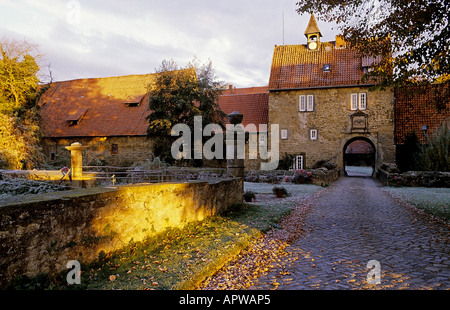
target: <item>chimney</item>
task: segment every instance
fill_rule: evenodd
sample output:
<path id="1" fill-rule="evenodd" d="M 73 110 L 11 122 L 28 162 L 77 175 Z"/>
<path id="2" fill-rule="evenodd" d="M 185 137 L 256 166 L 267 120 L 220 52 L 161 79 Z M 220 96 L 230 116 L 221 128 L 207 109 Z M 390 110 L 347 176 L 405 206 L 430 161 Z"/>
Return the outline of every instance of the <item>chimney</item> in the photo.
<path id="1" fill-rule="evenodd" d="M 230 84 L 229 86 L 229 90 L 230 94 L 233 94 L 234 90 L 233 92 L 233 85 Z"/>

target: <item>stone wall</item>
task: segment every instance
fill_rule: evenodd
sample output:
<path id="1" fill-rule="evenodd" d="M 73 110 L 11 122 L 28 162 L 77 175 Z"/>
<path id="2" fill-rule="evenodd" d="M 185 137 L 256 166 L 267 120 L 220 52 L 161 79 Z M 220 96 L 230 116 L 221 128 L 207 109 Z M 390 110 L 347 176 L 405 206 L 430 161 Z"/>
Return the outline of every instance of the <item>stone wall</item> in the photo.
<path id="1" fill-rule="evenodd" d="M 269 125 L 280 124 L 280 131 L 284 129 L 288 131 L 288 138 L 284 140 L 280 138 L 280 159 L 286 154 L 299 155 L 304 155 L 306 168 L 311 168 L 318 160 L 328 160 L 336 162 L 339 169 L 344 169 L 343 156 L 344 147 L 349 140 L 360 137 L 371 141 L 376 149 L 376 167 L 380 166 L 382 162 L 395 161 L 394 129 L 393 122 L 393 93 L 389 91 L 369 91 L 367 87 L 350 87 L 346 88 L 330 88 L 283 91 L 271 92 L 269 96 Z M 362 111 L 367 114 L 368 124 L 367 130 L 359 132 L 354 129 L 352 132 L 351 115 L 356 112 L 351 110 L 351 93 L 367 93 L 367 109 Z M 299 112 L 299 95 L 314 95 L 314 112 Z M 318 132 L 318 140 L 311 140 L 309 131 L 315 128 Z"/>
<path id="2" fill-rule="evenodd" d="M 343 174 L 342 170 L 338 169 L 329 170 L 323 169 L 317 169 L 315 170 L 314 171 L 314 182 L 312 182 L 316 185 L 319 185 L 323 187 L 328 186 L 333 182 L 337 180 L 339 177 L 343 175 Z"/>
<path id="3" fill-rule="evenodd" d="M 250 182 L 262 182 L 267 183 L 278 184 L 284 182 L 292 182 L 294 171 L 277 170 L 271 171 L 261 171 L 256 170 L 252 171 L 247 171 L 245 178 L 245 181 Z M 311 182 L 307 182 L 307 184 L 311 183 L 312 184 L 324 187 L 329 186 L 332 182 L 336 181 L 339 177 L 343 175 L 342 171 L 339 169 L 333 169 L 329 170 L 325 168 L 320 168 L 316 169 L 308 169 L 307 172 L 311 172 Z"/>
<path id="4" fill-rule="evenodd" d="M 190 222 L 202 220 L 209 216 L 225 211 L 230 205 L 243 202 L 243 179 L 228 179 L 215 182 L 201 182 L 153 184 L 112 188 L 94 188 L 8 198 L 0 202 L 0 288 L 4 288 L 14 277 L 22 275 L 35 276 L 41 273 L 56 274 L 65 270 L 68 261 L 75 260 L 82 262 L 89 262 L 98 258 L 98 254 L 102 251 L 106 253 L 126 246 L 130 241 L 139 242 L 150 236 L 163 232 L 168 227 L 182 227 Z"/>
<path id="5" fill-rule="evenodd" d="M 48 163 L 53 163 L 60 166 L 70 165 L 70 152 L 64 148 L 75 142 L 79 142 L 83 145 L 89 147 L 83 153 L 83 165 L 88 165 L 95 166 L 99 165 L 120 166 L 130 166 L 135 163 L 143 162 L 148 159 L 152 159 L 152 142 L 144 136 L 132 136 L 128 137 L 93 137 L 71 138 L 60 138 L 56 139 L 44 138 L 44 153 L 48 158 Z M 117 145 L 117 154 L 112 151 L 113 144 Z M 54 160 L 51 159 L 51 153 L 54 153 Z"/>
<path id="6" fill-rule="evenodd" d="M 378 169 L 378 179 L 386 186 L 413 187 L 443 187 L 450 188 L 450 172 L 417 171 L 410 171 L 403 173 L 399 173 L 389 172 L 383 169 Z"/>

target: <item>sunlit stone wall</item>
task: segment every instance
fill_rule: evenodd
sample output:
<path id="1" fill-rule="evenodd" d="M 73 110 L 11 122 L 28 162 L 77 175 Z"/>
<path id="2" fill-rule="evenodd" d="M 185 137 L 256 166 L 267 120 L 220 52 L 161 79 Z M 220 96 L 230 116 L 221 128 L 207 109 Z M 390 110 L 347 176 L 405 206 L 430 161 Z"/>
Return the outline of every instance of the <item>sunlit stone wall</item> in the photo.
<path id="1" fill-rule="evenodd" d="M 88 262 L 97 259 L 101 250 L 106 253 L 126 246 L 130 241 L 139 242 L 148 237 L 159 233 L 170 227 L 182 227 L 190 222 L 202 220 L 209 216 L 225 211 L 230 205 L 243 202 L 243 179 L 228 179 L 214 182 L 199 182 L 138 185 L 113 188 L 93 188 L 18 197 L 11 197 L 0 201 L 0 288 L 5 287 L 10 280 L 19 275 L 33 276 L 42 273 L 53 274 L 66 270 L 67 261 L 74 260 Z"/>

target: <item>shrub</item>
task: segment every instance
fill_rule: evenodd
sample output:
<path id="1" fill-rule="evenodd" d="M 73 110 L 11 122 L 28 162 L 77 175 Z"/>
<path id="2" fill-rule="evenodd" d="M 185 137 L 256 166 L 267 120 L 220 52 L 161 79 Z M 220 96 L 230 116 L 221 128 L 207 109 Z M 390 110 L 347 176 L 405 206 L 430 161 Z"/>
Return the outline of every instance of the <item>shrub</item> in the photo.
<path id="1" fill-rule="evenodd" d="M 245 191 L 243 195 L 245 201 L 247 202 L 251 202 L 257 199 L 256 198 L 255 192 L 251 191 L 247 190 L 249 191 Z"/>
<path id="2" fill-rule="evenodd" d="M 296 170 L 292 179 L 292 183 L 297 184 L 309 184 L 313 182 L 313 177 L 312 172 L 307 171 L 302 169 L 298 170 Z"/>
<path id="3" fill-rule="evenodd" d="M 397 166 L 396 164 L 390 163 L 384 163 L 380 168 L 385 171 L 389 173 L 400 173 L 400 171 Z"/>
<path id="4" fill-rule="evenodd" d="M 289 196 L 289 194 L 285 187 L 278 186 L 274 186 L 272 190 L 273 194 L 279 197 L 284 197 Z"/>
<path id="5" fill-rule="evenodd" d="M 285 176 L 283 180 L 285 182 L 292 182 L 293 178 L 293 176 Z"/>
<path id="6" fill-rule="evenodd" d="M 295 156 L 291 154 L 285 154 L 285 156 L 279 160 L 279 164 L 277 170 L 285 170 L 287 171 L 293 168 L 294 158 Z"/>
<path id="7" fill-rule="evenodd" d="M 431 171 L 439 171 L 446 172 L 450 171 L 450 131 L 446 122 L 436 131 L 434 136 L 429 140 L 429 144 L 421 146 L 420 151 L 418 158 L 422 170 Z"/>
<path id="8" fill-rule="evenodd" d="M 314 169 L 323 168 L 327 168 L 328 170 L 332 170 L 337 168 L 337 164 L 331 161 L 327 160 L 319 160 L 314 164 L 312 168 Z"/>
<path id="9" fill-rule="evenodd" d="M 245 177 L 244 180 L 247 182 L 254 182 L 256 183 L 260 181 L 259 174 L 257 173 L 255 173 L 253 171 L 249 172 Z"/>

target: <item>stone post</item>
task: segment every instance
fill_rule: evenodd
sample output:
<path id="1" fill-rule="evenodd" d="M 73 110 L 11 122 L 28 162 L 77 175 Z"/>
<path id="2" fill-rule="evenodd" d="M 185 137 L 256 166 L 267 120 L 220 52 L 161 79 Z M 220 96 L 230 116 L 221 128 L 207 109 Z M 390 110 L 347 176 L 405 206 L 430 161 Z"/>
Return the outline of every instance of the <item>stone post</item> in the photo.
<path id="1" fill-rule="evenodd" d="M 71 152 L 71 165 L 72 183 L 73 187 L 82 187 L 83 172 L 82 171 L 82 151 L 88 147 L 86 146 L 82 146 L 80 142 L 76 142 L 71 144 L 72 145 L 65 148 Z"/>
<path id="2" fill-rule="evenodd" d="M 245 163 L 245 159 L 238 159 L 238 141 L 243 141 L 242 145 L 244 149 L 243 154 L 245 157 L 245 132 L 242 130 L 238 130 L 235 132 L 233 132 L 232 136 L 228 135 L 229 132 L 227 132 L 227 139 L 226 143 L 227 151 L 227 174 L 228 174 L 234 177 L 244 177 Z M 237 125 L 242 123 L 243 115 L 236 111 L 235 111 L 228 115 L 229 122 L 233 125 Z"/>

